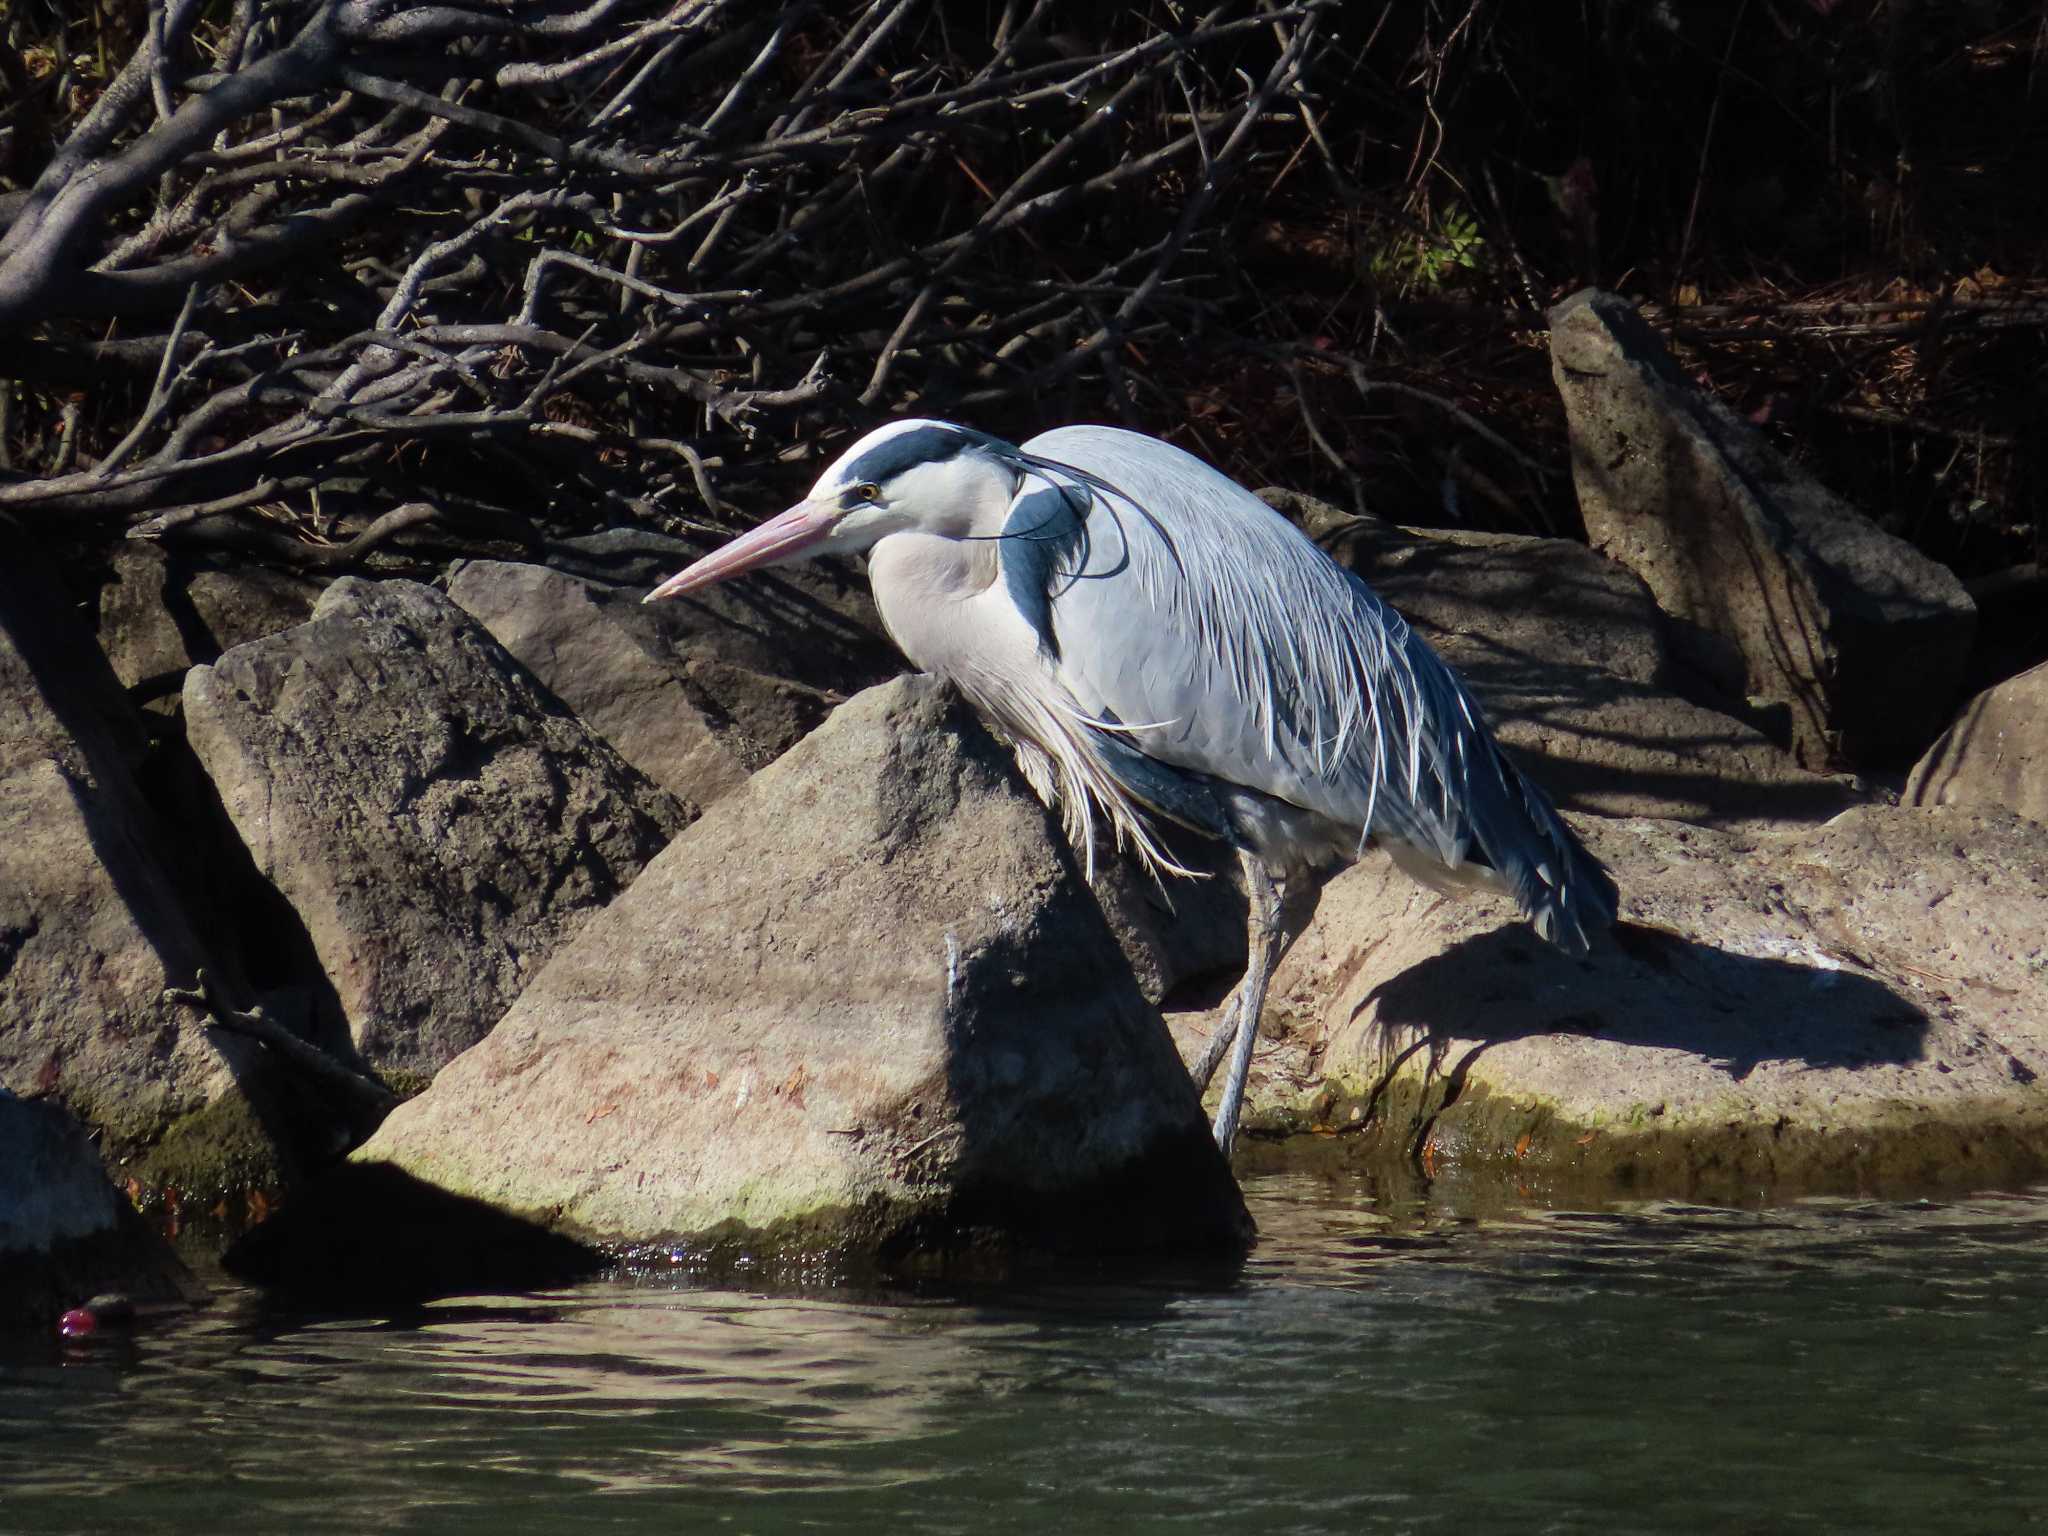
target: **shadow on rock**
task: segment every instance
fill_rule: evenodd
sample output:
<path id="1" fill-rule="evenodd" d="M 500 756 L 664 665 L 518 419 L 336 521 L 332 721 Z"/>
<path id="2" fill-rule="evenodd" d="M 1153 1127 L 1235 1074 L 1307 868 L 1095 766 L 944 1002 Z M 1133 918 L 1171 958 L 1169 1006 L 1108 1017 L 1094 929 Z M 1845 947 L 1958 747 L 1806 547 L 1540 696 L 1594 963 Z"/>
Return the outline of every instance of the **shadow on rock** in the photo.
<path id="1" fill-rule="evenodd" d="M 55 574 L 20 553 L 0 573 L 0 998 L 0 1080 L 20 1095 L 58 1102 L 99 1133 L 101 1157 L 147 1192 L 174 1186 L 197 1204 L 284 1181 L 321 1140 L 291 1086 L 252 1042 L 197 1028 L 165 994 L 206 970 L 237 1003 L 248 996 L 236 933 L 216 919 L 208 894 L 195 886 L 180 838 L 149 805 L 139 778 L 149 767 L 143 731 L 106 658 L 64 602 Z"/>
<path id="2" fill-rule="evenodd" d="M 1479 1053 L 1512 1040 L 1576 1036 L 1697 1056 L 1739 1083 L 1767 1061 L 1813 1068 L 1852 1068 L 1920 1062 L 1931 1022 L 1925 1013 L 1878 981 L 1850 970 L 1817 968 L 1812 956 L 1754 957 L 1625 921 L 1593 957 L 1577 961 L 1556 953 L 1516 926 L 1472 935 L 1391 978 L 1361 998 L 1352 1016 L 1374 1010 L 1386 1044 L 1404 1049 L 1426 1044 L 1439 1064 L 1455 1045 L 1464 1047 L 1453 1077 Z"/>
<path id="3" fill-rule="evenodd" d="M 2007 814 L 1858 807 L 1794 836 L 1758 837 L 1651 819 L 1580 821 L 1590 847 L 1616 875 L 1629 918 L 1582 959 L 1551 951 L 1491 900 L 1455 902 L 1415 891 L 1390 867 L 1366 861 L 1331 881 L 1317 914 L 1275 974 L 1282 1029 L 1254 1070 L 1269 1126 L 1356 1133 L 1361 1149 L 1417 1158 L 1428 1175 L 1454 1161 L 1513 1169 L 1517 1181 L 1610 1179 L 1619 1188 L 1691 1198 L 1753 1198 L 1758 1190 L 1904 1191 L 2035 1178 L 2048 1160 L 2048 1048 L 2041 1025 L 2040 936 L 2048 923 L 2048 830 Z"/>
<path id="4" fill-rule="evenodd" d="M 345 1306 L 413 1301 L 462 1292 L 536 1289 L 569 1283 L 603 1270 L 611 1261 L 606 1254 L 545 1227 L 427 1183 L 385 1163 L 340 1167 L 234 1245 L 223 1258 L 224 1267 L 238 1278 L 297 1300 Z"/>

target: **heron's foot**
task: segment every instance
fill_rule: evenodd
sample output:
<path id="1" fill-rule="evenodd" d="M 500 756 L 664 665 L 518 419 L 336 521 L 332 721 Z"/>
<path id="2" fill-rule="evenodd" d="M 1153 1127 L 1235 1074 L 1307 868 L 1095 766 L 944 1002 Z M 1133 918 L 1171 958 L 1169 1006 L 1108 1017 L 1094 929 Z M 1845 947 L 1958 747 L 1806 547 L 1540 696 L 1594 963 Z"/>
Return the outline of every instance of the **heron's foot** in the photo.
<path id="1" fill-rule="evenodd" d="M 1227 1159 L 1231 1152 L 1244 1103 L 1248 1074 L 1263 1006 L 1269 967 L 1256 964 L 1237 989 L 1223 1025 L 1208 1044 L 1221 1056 L 1224 1047 L 1229 1047 L 1229 1067 L 1213 1124 L 1214 1139 Z"/>
<path id="2" fill-rule="evenodd" d="M 1240 1003 L 1228 1037 L 1232 1046 L 1229 1070 L 1212 1128 L 1216 1145 L 1226 1158 L 1230 1156 L 1243 1107 L 1250 1060 L 1257 1033 L 1258 1014 Z"/>

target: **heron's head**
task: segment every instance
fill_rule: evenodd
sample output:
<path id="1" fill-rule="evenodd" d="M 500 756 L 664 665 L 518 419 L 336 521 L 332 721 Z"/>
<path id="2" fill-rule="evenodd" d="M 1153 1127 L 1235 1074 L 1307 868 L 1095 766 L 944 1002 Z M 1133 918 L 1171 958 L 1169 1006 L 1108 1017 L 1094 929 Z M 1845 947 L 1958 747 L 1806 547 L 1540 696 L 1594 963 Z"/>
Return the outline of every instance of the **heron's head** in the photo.
<path id="1" fill-rule="evenodd" d="M 824 555 L 864 551 L 892 533 L 915 530 L 955 537 L 998 530 L 1026 465 L 1018 450 L 1001 440 L 947 422 L 913 419 L 890 423 L 862 437 L 825 471 L 801 502 L 692 564 L 648 593 L 646 602 L 676 596 L 749 571 Z"/>

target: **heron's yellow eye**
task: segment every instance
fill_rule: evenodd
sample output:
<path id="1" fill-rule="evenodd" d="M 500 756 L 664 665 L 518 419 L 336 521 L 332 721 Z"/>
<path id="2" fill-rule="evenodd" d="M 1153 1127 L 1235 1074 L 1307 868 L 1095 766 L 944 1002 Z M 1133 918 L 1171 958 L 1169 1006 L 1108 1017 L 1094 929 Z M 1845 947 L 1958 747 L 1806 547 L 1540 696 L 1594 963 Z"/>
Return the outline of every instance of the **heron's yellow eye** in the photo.
<path id="1" fill-rule="evenodd" d="M 857 484 L 852 490 L 851 495 L 856 500 L 869 503 L 878 503 L 882 498 L 882 493 L 880 487 L 872 482 Z"/>

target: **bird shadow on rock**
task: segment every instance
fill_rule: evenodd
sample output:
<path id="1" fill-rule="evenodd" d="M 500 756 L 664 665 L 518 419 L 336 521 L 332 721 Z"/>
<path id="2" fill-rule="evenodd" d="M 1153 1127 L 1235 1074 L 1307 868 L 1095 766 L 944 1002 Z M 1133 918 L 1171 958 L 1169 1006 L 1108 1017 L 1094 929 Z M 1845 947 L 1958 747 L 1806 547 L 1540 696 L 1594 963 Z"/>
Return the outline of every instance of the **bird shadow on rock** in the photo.
<path id="1" fill-rule="evenodd" d="M 1436 1063 L 1460 1045 L 1483 1050 L 1521 1039 L 1581 1037 L 1697 1056 L 1739 1083 L 1766 1062 L 1788 1062 L 1810 1070 L 1904 1065 L 1923 1060 L 1931 1021 L 1922 1010 L 1871 976 L 1787 959 L 1748 956 L 1636 923 L 1623 922 L 1584 959 L 1563 955 L 1515 924 L 1468 938 L 1380 983 L 1355 1005 L 1353 1019 L 1373 1009 L 1387 1044 L 1402 1043 L 1403 1055 L 1426 1046 Z M 1467 1068 L 1478 1051 L 1468 1051 L 1459 1066 Z"/>

